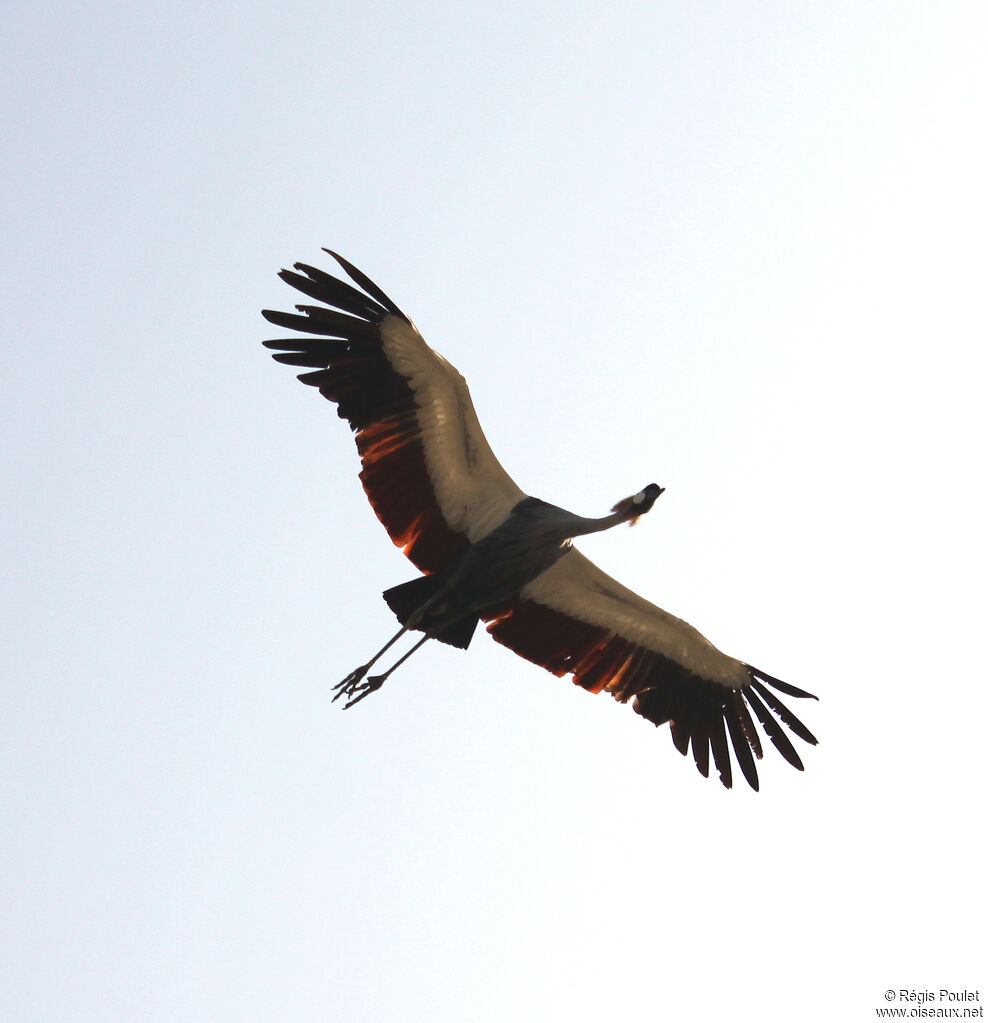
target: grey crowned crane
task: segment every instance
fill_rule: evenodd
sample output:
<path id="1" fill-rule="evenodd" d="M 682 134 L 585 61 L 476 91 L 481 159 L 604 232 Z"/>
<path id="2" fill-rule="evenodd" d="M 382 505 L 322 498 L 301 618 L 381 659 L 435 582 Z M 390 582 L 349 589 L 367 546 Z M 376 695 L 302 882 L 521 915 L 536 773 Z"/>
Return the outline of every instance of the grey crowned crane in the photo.
<path id="1" fill-rule="evenodd" d="M 724 787 L 733 785 L 729 741 L 747 783 L 758 790 L 755 760 L 763 755 L 755 718 L 770 741 L 793 767 L 804 768 L 785 728 L 809 744 L 817 740 L 777 696 L 816 698 L 718 650 L 695 629 L 621 585 L 572 547 L 572 538 L 634 521 L 649 511 L 663 490 L 654 484 L 617 503 L 608 517 L 584 518 L 525 494 L 498 463 L 483 434 L 463 376 L 425 342 L 410 319 L 372 281 L 340 256 L 330 253 L 358 288 L 302 262 L 279 274 L 284 281 L 320 305 L 300 304 L 296 313 L 262 311 L 268 322 L 309 336 L 264 341 L 279 362 L 308 369 L 298 379 L 318 389 L 350 424 L 362 463 L 361 480 L 372 507 L 389 534 L 423 575 L 383 593 L 402 627 L 375 656 L 334 687 L 349 708 L 380 687 L 391 672 L 429 638 L 466 649 L 481 619 L 495 640 L 558 676 L 572 674 L 574 683 L 595 694 L 605 690 L 657 726 L 669 723 L 674 746 L 685 756 L 690 745 L 697 768 L 706 778 L 711 754 Z M 409 629 L 424 635 L 383 674 L 367 676 L 370 667 Z"/>

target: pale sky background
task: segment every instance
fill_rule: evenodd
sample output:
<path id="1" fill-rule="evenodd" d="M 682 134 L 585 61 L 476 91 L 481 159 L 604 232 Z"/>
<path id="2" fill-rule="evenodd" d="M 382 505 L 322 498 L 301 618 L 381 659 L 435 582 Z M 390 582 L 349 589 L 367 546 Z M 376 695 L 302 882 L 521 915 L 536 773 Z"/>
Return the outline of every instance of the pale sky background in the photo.
<path id="1" fill-rule="evenodd" d="M 985 948 L 985 415 L 988 9 L 982 2 L 323 3 L 5 4 L 0 28 L 3 142 L 2 622 L 0 1019 L 14 1021 L 415 1021 L 428 1022 L 874 1019 L 888 989 L 988 989 Z M 296 297 L 274 274 L 297 259 L 328 266 L 319 246 L 336 248 L 376 280 L 465 375 L 494 451 L 526 491 L 592 516 L 653 479 L 668 490 L 640 528 L 607 533 L 581 545 L 598 563 L 738 656 L 821 697 L 795 707 L 820 740 L 801 775 L 767 750 L 760 794 L 703 780 L 667 737 L 607 697 L 587 695 L 478 635 L 469 652 L 427 647 L 360 707 L 342 714 L 330 688 L 393 631 L 380 591 L 415 574 L 363 500 L 354 445 L 334 409 L 264 352 L 261 307 L 288 308 Z"/>

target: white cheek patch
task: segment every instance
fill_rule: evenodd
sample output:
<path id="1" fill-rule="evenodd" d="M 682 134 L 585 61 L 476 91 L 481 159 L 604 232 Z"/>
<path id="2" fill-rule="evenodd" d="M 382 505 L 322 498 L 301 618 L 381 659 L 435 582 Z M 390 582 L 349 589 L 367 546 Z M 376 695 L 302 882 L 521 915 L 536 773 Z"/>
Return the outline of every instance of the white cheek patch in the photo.
<path id="1" fill-rule="evenodd" d="M 640 505 L 644 501 L 646 496 L 644 490 L 634 495 L 631 502 L 635 505 Z"/>

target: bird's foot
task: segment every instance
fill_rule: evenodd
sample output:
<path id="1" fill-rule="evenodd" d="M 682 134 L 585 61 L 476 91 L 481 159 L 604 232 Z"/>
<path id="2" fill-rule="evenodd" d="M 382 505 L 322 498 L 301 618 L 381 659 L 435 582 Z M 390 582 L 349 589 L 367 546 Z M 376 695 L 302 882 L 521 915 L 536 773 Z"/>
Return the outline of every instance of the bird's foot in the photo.
<path id="1" fill-rule="evenodd" d="M 365 665 L 354 670 L 339 683 L 332 688 L 336 694 L 332 699 L 332 703 L 344 696 L 351 696 L 354 690 L 366 673 L 369 667 Z"/>
<path id="2" fill-rule="evenodd" d="M 333 698 L 333 702 L 342 697 L 348 697 L 343 709 L 348 709 L 373 692 L 381 688 L 386 675 L 369 676 L 366 681 L 362 681 L 368 669 L 367 664 L 354 670 L 344 680 L 333 687 L 336 694 Z"/>

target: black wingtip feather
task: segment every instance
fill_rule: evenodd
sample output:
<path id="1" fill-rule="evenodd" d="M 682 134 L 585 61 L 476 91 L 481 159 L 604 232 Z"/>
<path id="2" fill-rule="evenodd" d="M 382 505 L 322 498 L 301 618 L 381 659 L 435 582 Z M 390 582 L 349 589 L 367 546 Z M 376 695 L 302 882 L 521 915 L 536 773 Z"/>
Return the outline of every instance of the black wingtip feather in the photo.
<path id="1" fill-rule="evenodd" d="M 407 321 L 408 319 L 405 315 L 397 306 L 378 286 L 359 270 L 338 254 L 324 247 L 325 252 L 334 258 L 355 283 L 380 303 L 390 312 Z"/>
<path id="2" fill-rule="evenodd" d="M 813 694 L 784 682 L 748 664 L 742 666 L 748 671 L 749 675 L 756 677 L 784 694 L 798 698 L 806 698 L 818 700 L 818 697 Z"/>
<path id="3" fill-rule="evenodd" d="M 325 356 L 316 352 L 279 352 L 272 356 L 274 360 L 282 364 L 318 368 L 326 368 L 327 360 Z"/>
<path id="4" fill-rule="evenodd" d="M 263 341 L 262 345 L 267 348 L 274 349 L 279 352 L 289 352 L 297 354 L 316 354 L 328 360 L 346 350 L 347 344 L 344 340 L 328 338 L 288 338 L 286 339 L 272 339 Z"/>
<path id="5" fill-rule="evenodd" d="M 710 741 L 715 765 L 719 773 L 720 779 L 725 788 L 731 789 L 733 781 L 730 756 L 723 716 L 718 716 L 714 719 L 710 737 Z"/>
<path id="6" fill-rule="evenodd" d="M 761 696 L 766 703 L 792 732 L 811 745 L 817 745 L 818 741 L 804 724 L 764 686 L 757 679 L 753 679 L 751 685 Z"/>
<path id="7" fill-rule="evenodd" d="M 675 747 L 684 757 L 688 751 L 690 740 L 690 729 L 687 723 L 679 717 L 670 721 L 670 728 L 673 742 Z"/>
<path id="8" fill-rule="evenodd" d="M 759 786 L 757 771 L 748 738 L 740 719 L 734 714 L 728 713 L 725 718 L 737 760 L 744 776 L 751 788 L 758 792 Z"/>
<path id="9" fill-rule="evenodd" d="M 707 733 L 699 728 L 693 734 L 691 740 L 694 760 L 698 770 L 704 778 L 709 777 L 709 739 Z"/>
<path id="10" fill-rule="evenodd" d="M 755 691 L 749 688 L 745 693 L 745 698 L 754 711 L 770 740 L 785 760 L 798 770 L 803 771 L 803 764 L 795 749 L 780 725 L 761 701 Z"/>
<path id="11" fill-rule="evenodd" d="M 745 736 L 755 756 L 760 760 L 764 755 L 759 737 L 742 694 L 739 690 L 732 690 L 732 704 L 734 712 L 741 726 Z"/>
<path id="12" fill-rule="evenodd" d="M 388 310 L 370 297 L 347 283 L 315 267 L 301 262 L 294 264 L 294 269 L 304 274 L 304 279 L 285 270 L 282 274 L 291 274 L 282 278 L 294 287 L 319 300 L 376 323 L 387 315 Z"/>

